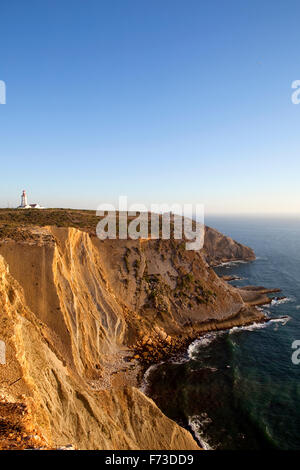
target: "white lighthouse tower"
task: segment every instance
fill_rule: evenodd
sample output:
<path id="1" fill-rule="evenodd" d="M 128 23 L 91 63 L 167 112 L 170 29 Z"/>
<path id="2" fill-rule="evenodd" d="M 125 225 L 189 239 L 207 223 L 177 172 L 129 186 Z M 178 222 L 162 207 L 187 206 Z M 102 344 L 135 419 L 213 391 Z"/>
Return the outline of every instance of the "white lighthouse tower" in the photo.
<path id="1" fill-rule="evenodd" d="M 21 197 L 21 204 L 20 208 L 26 208 L 28 206 L 27 195 L 25 190 L 23 190 Z"/>
<path id="2" fill-rule="evenodd" d="M 20 209 L 44 209 L 44 207 L 43 207 L 38 204 L 28 204 L 27 195 L 25 190 L 23 190 L 21 197 L 21 205 L 17 208 Z"/>

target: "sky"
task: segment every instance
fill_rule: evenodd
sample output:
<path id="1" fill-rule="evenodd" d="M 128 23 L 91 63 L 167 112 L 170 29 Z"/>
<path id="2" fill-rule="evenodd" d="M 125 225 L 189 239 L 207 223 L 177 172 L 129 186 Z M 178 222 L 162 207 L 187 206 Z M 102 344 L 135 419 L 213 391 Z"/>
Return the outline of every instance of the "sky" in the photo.
<path id="1" fill-rule="evenodd" d="M 95 208 L 102 203 L 117 204 L 119 195 L 126 195 L 131 203 L 181 203 L 204 204 L 206 214 L 300 214 L 300 106 L 292 103 L 292 81 L 300 80 L 299 39 L 300 3 L 292 0 L 203 1 L 199 0 L 27 0 L 0 0 L 0 79 L 6 83 L 6 105 L 0 104 L 0 207 L 14 207 L 19 204 L 21 191 L 26 188 L 30 203 L 39 203 L 47 207 Z"/>

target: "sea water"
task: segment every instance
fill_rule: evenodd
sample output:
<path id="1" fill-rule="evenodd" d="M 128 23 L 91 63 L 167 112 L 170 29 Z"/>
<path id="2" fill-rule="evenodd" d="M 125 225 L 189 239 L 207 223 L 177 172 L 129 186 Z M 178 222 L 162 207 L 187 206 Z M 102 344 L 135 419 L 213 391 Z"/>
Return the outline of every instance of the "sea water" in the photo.
<path id="1" fill-rule="evenodd" d="M 205 449 L 300 449 L 300 366 L 292 362 L 292 343 L 300 338 L 300 218 L 241 217 L 219 218 L 206 218 L 206 223 L 238 241 L 253 248 L 257 256 L 256 261 L 249 263 L 232 263 L 216 268 L 218 275 L 236 275 L 241 279 L 230 282 L 234 285 L 260 285 L 271 288 L 282 288 L 282 295 L 287 299 L 275 301 L 263 308 L 272 320 L 264 325 L 256 324 L 243 328 L 232 328 L 231 330 L 205 334 L 191 344 L 185 354 L 174 360 L 153 367 L 147 372 L 145 389 L 165 414 L 190 430 Z"/>

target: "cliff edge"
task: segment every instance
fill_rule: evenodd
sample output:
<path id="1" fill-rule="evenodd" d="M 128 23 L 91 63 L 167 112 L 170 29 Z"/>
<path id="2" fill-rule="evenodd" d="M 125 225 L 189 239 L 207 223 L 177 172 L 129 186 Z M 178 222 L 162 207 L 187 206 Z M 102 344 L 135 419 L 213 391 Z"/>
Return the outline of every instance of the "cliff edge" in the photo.
<path id="1" fill-rule="evenodd" d="M 78 449 L 199 449 L 191 434 L 163 415 L 154 402 L 137 389 L 137 374 L 141 363 L 148 364 L 159 360 L 205 331 L 229 327 L 264 320 L 263 313 L 246 304 L 238 291 L 218 277 L 208 266 L 204 254 L 185 250 L 182 242 L 171 240 L 100 240 L 85 230 L 53 226 L 28 226 L 19 228 L 16 237 L 2 236 L 0 243 L 0 339 L 6 343 L 6 364 L 0 365 L 0 392 L 6 409 L 23 407 L 28 418 L 24 427 L 24 435 L 29 435 L 27 447 L 57 448 L 71 444 Z M 2 436 L 3 448 L 9 448 L 9 415 L 6 419 L 6 434 Z M 20 437 L 19 449 L 27 445 Z"/>
<path id="2" fill-rule="evenodd" d="M 211 227 L 205 226 L 205 235 L 203 253 L 206 260 L 208 264 L 212 266 L 216 266 L 226 262 L 239 261 L 254 261 L 256 258 L 254 251 L 250 248 L 237 242 L 230 237 L 226 236 Z"/>

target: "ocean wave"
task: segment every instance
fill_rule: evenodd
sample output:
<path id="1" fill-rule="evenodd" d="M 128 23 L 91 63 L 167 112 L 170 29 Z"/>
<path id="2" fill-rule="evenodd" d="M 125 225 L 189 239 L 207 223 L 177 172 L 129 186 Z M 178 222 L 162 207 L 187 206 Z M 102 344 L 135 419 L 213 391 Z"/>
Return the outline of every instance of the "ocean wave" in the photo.
<path id="1" fill-rule="evenodd" d="M 221 330 L 221 331 L 207 333 L 202 336 L 194 341 L 190 344 L 187 351 L 189 359 L 193 359 L 195 353 L 197 353 L 200 348 L 208 346 L 208 345 L 216 339 L 219 335 L 224 334 L 225 330 Z"/>
<path id="2" fill-rule="evenodd" d="M 227 267 L 234 266 L 238 264 L 247 264 L 250 262 L 243 260 L 233 260 L 231 261 L 223 262 L 217 265 L 216 267 Z"/>
<path id="3" fill-rule="evenodd" d="M 232 334 L 242 331 L 252 331 L 262 329 L 268 326 L 273 323 L 282 323 L 283 326 L 292 318 L 287 315 L 281 317 L 275 318 L 269 318 L 267 322 L 253 323 L 249 325 L 241 326 L 237 326 L 233 327 L 228 330 L 221 330 L 214 332 L 207 333 L 192 342 L 189 346 L 187 350 L 188 358 L 182 358 L 181 363 L 185 362 L 190 359 L 194 359 L 194 357 L 200 349 L 208 346 L 219 336 L 227 333 Z M 264 311 L 261 307 L 259 310 Z"/>
<path id="4" fill-rule="evenodd" d="M 149 377 L 151 373 L 152 372 L 164 362 L 159 362 L 161 363 L 154 364 L 149 367 L 144 374 L 142 382 L 139 388 L 144 394 L 147 394 L 147 390 L 149 385 Z"/>
<path id="5" fill-rule="evenodd" d="M 279 318 L 275 318 L 270 320 L 270 323 L 282 323 L 282 325 L 285 325 L 291 318 L 291 317 L 287 315 Z"/>
<path id="6" fill-rule="evenodd" d="M 271 306 L 275 306 L 283 304 L 290 302 L 293 302 L 294 300 L 294 299 L 290 297 L 287 297 L 283 299 L 277 299 L 279 300 L 273 299 L 272 298 Z"/>
<path id="7" fill-rule="evenodd" d="M 229 334 L 231 334 L 235 333 L 239 331 L 253 331 L 253 330 L 265 328 L 269 322 L 265 322 L 267 323 L 254 323 L 250 325 L 242 326 L 237 326 L 233 327 L 229 330 Z"/>
<path id="8" fill-rule="evenodd" d="M 286 298 L 278 299 L 272 299 L 272 300 L 269 304 L 265 304 L 264 307 L 265 308 L 276 307 L 276 306 L 291 302 L 295 302 L 295 298 L 291 297 L 284 297 Z"/>
<path id="9" fill-rule="evenodd" d="M 202 448 L 202 449 L 207 450 L 213 450 L 213 447 L 210 446 L 207 441 L 207 437 L 205 434 L 205 428 L 212 423 L 212 420 L 208 417 L 207 413 L 201 413 L 200 415 L 196 415 L 189 417 L 188 421 L 189 425 L 196 437 Z"/>
<path id="10" fill-rule="evenodd" d="M 269 319 L 267 322 L 261 323 L 254 323 L 250 325 L 244 326 L 240 326 L 234 327 L 229 330 L 229 334 L 232 334 L 241 331 L 251 331 L 259 329 L 265 328 L 271 324 L 274 323 L 282 323 L 282 325 L 284 325 L 292 318 L 286 315 L 282 317 Z"/>

